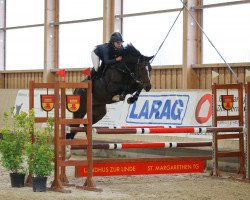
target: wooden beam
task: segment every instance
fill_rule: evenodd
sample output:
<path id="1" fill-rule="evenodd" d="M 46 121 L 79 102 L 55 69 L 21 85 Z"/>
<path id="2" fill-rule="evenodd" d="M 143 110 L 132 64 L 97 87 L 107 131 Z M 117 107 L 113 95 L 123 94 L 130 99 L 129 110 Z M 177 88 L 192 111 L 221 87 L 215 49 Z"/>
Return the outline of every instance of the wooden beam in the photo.
<path id="1" fill-rule="evenodd" d="M 58 68 L 58 39 L 59 31 L 58 33 L 59 26 L 49 24 L 52 22 L 58 22 L 59 20 L 59 1 L 57 0 L 46 0 L 45 3 L 45 27 L 44 29 L 45 33 L 44 48 L 44 65 L 43 82 L 51 82 L 55 80 L 55 78 L 54 74 L 49 71 L 52 69 Z"/>
<path id="2" fill-rule="evenodd" d="M 109 41 L 110 36 L 114 31 L 114 3 L 115 5 L 114 0 L 103 0 L 103 41 L 104 43 Z"/>
<path id="3" fill-rule="evenodd" d="M 4 70 L 5 68 L 5 43 L 6 29 L 5 31 L 6 25 L 6 0 L 2 0 L 4 1 L 1 1 L 0 6 L 0 28 L 2 28 L 2 30 L 0 30 L 0 70 Z"/>
<path id="4" fill-rule="evenodd" d="M 0 70 L 5 70 L 6 58 L 6 50 L 5 46 L 6 42 L 6 30 L 1 30 L 0 33 Z M 6 28 L 6 0 L 2 0 L 0 4 L 0 28 Z M 4 88 L 5 87 L 4 82 L 5 82 L 4 77 L 6 77 L 2 74 L 0 74 L 0 88 Z"/>
<path id="5" fill-rule="evenodd" d="M 196 47 L 200 46 L 200 39 L 198 38 L 198 34 L 199 28 L 196 23 L 192 16 L 198 21 L 200 19 L 198 16 L 198 12 L 191 9 L 191 6 L 196 5 L 198 5 L 198 0 L 191 0 L 187 1 L 188 0 L 185 1 L 187 8 L 183 10 L 183 56 L 182 85 L 182 89 L 197 89 L 199 81 L 197 73 L 192 69 L 192 64 L 194 64 L 198 62 L 198 48 Z"/>
<path id="6" fill-rule="evenodd" d="M 123 16 L 123 0 L 116 0 L 115 3 L 115 13 L 113 14 L 116 14 L 114 20 L 114 30 L 119 32 L 122 33 L 123 33 L 123 17 L 120 16 Z"/>

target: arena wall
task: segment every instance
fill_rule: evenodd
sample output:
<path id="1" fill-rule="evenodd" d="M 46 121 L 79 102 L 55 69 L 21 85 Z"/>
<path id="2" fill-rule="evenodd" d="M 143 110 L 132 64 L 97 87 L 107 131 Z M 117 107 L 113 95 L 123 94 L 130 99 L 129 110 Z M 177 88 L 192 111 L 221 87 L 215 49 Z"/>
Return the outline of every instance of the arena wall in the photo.
<path id="1" fill-rule="evenodd" d="M 0 84 L 0 88 L 9 89 L 21 89 L 28 88 L 30 80 L 34 81 L 38 83 L 47 82 L 51 82 L 57 80 L 69 82 L 80 82 L 86 77 L 81 73 L 83 69 L 73 69 L 66 69 L 66 77 L 64 78 L 55 76 L 55 72 L 59 70 L 54 70 L 47 72 L 42 70 L 30 71 L 0 71 L 0 77 L 1 81 Z M 196 78 L 191 80 L 196 83 L 196 88 L 188 88 L 191 89 L 211 89 L 212 83 L 223 84 L 236 83 L 237 81 L 235 77 L 225 64 L 195 64 L 191 66 Z M 183 72 L 182 65 L 169 65 L 167 66 L 153 66 L 150 77 L 153 89 L 184 89 L 183 85 L 186 78 L 189 82 L 190 77 L 184 77 Z M 231 63 L 230 65 L 235 74 L 238 78 L 238 82 L 243 82 L 250 81 L 249 77 L 246 77 L 246 70 L 250 70 L 250 63 Z M 212 71 L 216 72 L 220 75 L 216 78 L 212 78 Z"/>

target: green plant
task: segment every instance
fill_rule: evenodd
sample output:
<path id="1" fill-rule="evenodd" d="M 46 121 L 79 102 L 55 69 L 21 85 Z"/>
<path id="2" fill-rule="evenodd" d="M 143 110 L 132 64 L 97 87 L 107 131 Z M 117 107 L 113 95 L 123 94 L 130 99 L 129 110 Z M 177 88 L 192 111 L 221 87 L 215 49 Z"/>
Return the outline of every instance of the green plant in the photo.
<path id="1" fill-rule="evenodd" d="M 0 141 L 0 160 L 2 164 L 5 168 L 9 170 L 13 173 L 25 173 L 24 161 L 25 153 L 25 144 L 29 135 L 30 125 L 30 120 L 28 114 L 24 112 L 17 114 L 14 113 L 14 107 L 12 107 L 10 113 L 4 112 L 3 120 L 4 122 L 4 128 L 0 131 L 2 134 L 2 138 Z M 12 124 L 9 122 L 12 121 Z"/>
<path id="2" fill-rule="evenodd" d="M 32 175 L 34 177 L 45 177 L 50 175 L 53 169 L 53 164 L 54 154 L 52 146 L 53 134 L 53 118 L 48 118 L 47 124 L 45 128 L 42 130 L 34 130 L 34 140 L 33 142 L 31 141 L 26 144 L 27 155 L 28 159 L 28 165 L 29 171 Z"/>

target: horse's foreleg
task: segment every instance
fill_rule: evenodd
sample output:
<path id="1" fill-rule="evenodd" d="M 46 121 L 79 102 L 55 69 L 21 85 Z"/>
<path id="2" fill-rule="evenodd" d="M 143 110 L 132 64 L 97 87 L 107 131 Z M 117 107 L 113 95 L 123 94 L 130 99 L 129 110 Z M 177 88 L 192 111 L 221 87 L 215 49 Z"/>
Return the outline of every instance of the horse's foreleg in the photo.
<path id="1" fill-rule="evenodd" d="M 127 101 L 128 104 L 132 104 L 136 101 L 137 101 L 140 94 L 142 90 L 142 88 L 138 88 L 138 89 L 135 94 L 131 97 L 128 98 Z"/>
<path id="2" fill-rule="evenodd" d="M 124 100 L 126 96 L 129 92 L 131 89 L 130 85 L 126 87 L 123 92 L 119 95 L 115 95 L 112 99 L 114 101 L 118 101 L 116 102 L 120 101 L 124 101 Z"/>
<path id="3" fill-rule="evenodd" d="M 121 93 L 120 97 L 120 101 L 123 101 L 124 100 L 126 96 L 129 92 L 131 90 L 131 86 L 129 86 L 131 85 L 127 86 L 123 92 Z"/>

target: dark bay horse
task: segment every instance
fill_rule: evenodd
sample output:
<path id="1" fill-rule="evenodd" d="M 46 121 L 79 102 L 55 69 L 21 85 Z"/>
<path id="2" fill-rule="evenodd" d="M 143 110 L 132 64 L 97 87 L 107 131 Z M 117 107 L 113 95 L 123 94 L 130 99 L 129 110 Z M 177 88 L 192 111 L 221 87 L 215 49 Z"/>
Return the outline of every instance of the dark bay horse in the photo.
<path id="1" fill-rule="evenodd" d="M 94 124 L 103 118 L 107 112 L 106 108 L 106 104 L 109 104 L 124 100 L 126 95 L 131 94 L 132 96 L 128 98 L 127 102 L 130 104 L 134 103 L 138 99 L 140 92 L 143 90 L 148 91 L 151 89 L 151 85 L 149 76 L 151 69 L 150 61 L 154 56 L 148 57 L 143 55 L 131 44 L 124 47 L 123 56 L 122 62 L 117 62 L 115 65 L 107 67 L 103 71 L 101 76 L 93 79 L 92 82 L 92 100 L 93 124 Z M 82 89 L 75 89 L 74 94 L 76 95 L 80 95 L 80 107 L 78 111 L 74 113 L 73 118 L 83 118 L 86 113 L 86 91 Z M 73 139 L 76 133 L 71 132 L 67 134 L 67 139 Z M 78 125 L 71 125 L 74 126 L 80 126 Z"/>

